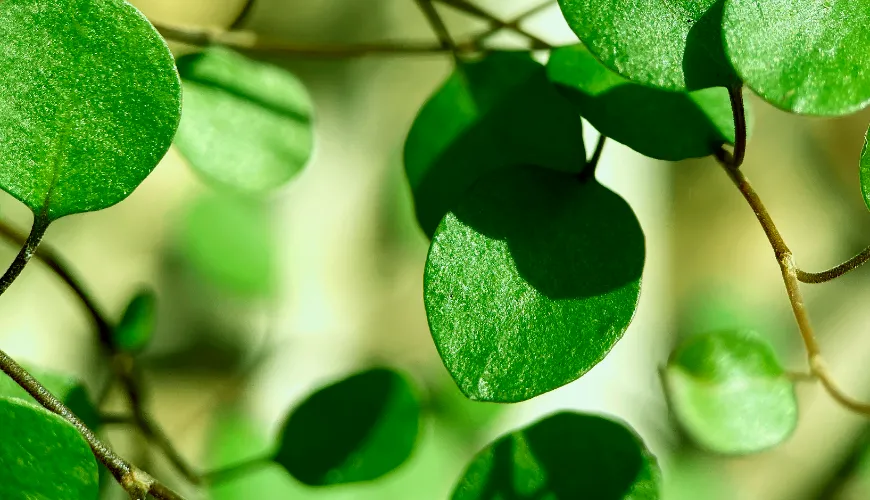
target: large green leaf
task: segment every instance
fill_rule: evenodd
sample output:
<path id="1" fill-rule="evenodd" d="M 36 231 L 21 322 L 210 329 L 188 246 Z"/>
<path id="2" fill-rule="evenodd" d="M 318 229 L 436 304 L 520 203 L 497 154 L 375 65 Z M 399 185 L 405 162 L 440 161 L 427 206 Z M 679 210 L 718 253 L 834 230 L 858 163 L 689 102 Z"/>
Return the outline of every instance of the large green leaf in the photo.
<path id="1" fill-rule="evenodd" d="M 178 63 L 184 84 L 184 102 L 182 118 L 175 142 L 192 167 L 207 179 L 241 192 L 260 194 L 282 185 L 298 173 L 310 159 L 313 147 L 312 120 L 312 102 L 303 84 L 293 75 L 277 67 L 256 62 L 226 49 L 215 47 L 197 55 L 185 56 Z"/>
<path id="2" fill-rule="evenodd" d="M 275 291 L 277 284 L 276 258 L 270 219 L 267 208 L 256 201 L 227 196 L 206 195 L 192 203 L 182 222 L 180 241 L 181 250 L 189 263 L 201 275 L 216 285 L 230 291 L 248 296 L 265 296 Z"/>
<path id="3" fill-rule="evenodd" d="M 564 16 L 573 30 L 594 55 L 608 67 L 633 82 L 674 91 L 690 91 L 716 86 L 729 86 L 737 83 L 737 79 L 724 54 L 721 23 L 724 0 L 558 0 Z"/>
<path id="4" fill-rule="evenodd" d="M 67 215 L 106 208 L 124 199 L 146 178 L 167 151 L 179 121 L 181 91 L 172 56 L 161 37 L 134 6 L 120 0 L 6 0 L 0 3 L 0 118 L 0 140 L 2 144 L 0 186 L 48 221 Z"/>
<path id="5" fill-rule="evenodd" d="M 284 425 L 275 461 L 301 482 L 314 486 L 321 486 L 373 480 L 386 474 L 399 466 L 410 456 L 418 437 L 420 416 L 420 404 L 414 389 L 405 377 L 391 370 L 375 369 L 354 376 L 319 390 L 300 405 L 291 413 Z"/>
<path id="6" fill-rule="evenodd" d="M 656 500 L 660 497 L 661 474 L 656 459 L 645 447 L 640 438 L 624 425 L 601 417 L 567 412 L 554 415 L 531 426 L 501 438 L 478 454 L 468 468 L 454 492 L 452 500 L 541 499 Z"/>
<path id="7" fill-rule="evenodd" d="M 675 92 L 661 90 L 631 82 L 604 66 L 582 44 L 558 48 L 552 52 L 547 68 L 550 79 L 578 106 L 581 113 L 599 132 L 634 149 L 642 154 L 659 159 L 673 161 L 713 154 L 725 143 L 734 144 L 735 129 L 730 101 L 727 89 L 719 87 L 689 92 Z"/>
<path id="8" fill-rule="evenodd" d="M 51 500 L 96 500 L 99 496 L 98 472 L 97 463 L 86 441 L 73 426 L 58 416 L 32 404 L 16 398 L 0 397 L 0 498 L 12 500 L 18 499 Z"/>
<path id="9" fill-rule="evenodd" d="M 529 399 L 575 380 L 601 361 L 623 334 L 636 309 L 645 254 L 644 236 L 634 213 L 620 197 L 593 180 L 582 181 L 571 175 L 543 169 L 524 168 L 505 170 L 481 180 L 440 224 L 431 245 L 425 271 L 424 297 L 431 333 L 444 363 L 463 393 L 474 400 L 512 402 Z"/>
<path id="10" fill-rule="evenodd" d="M 730 331 L 691 337 L 673 353 L 662 375 L 673 413 L 691 438 L 706 449 L 723 454 L 742 454 L 760 451 L 780 443 L 790 436 L 797 424 L 798 412 L 793 383 L 780 365 L 770 344 L 756 333 Z"/>
<path id="11" fill-rule="evenodd" d="M 100 424 L 99 413 L 82 382 L 74 377 L 30 366 L 25 364 L 27 371 L 42 384 L 51 393 L 67 406 L 74 414 L 93 430 L 97 429 Z M 4 374 L 0 373 L 0 397 L 11 397 L 23 399 L 36 404 L 35 400 L 13 380 Z"/>
<path id="12" fill-rule="evenodd" d="M 496 52 L 477 62 L 461 64 L 442 86 L 421 109 L 406 140 L 404 152 L 405 170 L 413 192 L 418 221 L 426 234 L 431 237 L 438 223 L 472 184 L 485 173 L 499 168 L 524 165 L 537 165 L 564 171 L 577 171 L 585 164 L 581 117 L 556 90 L 547 78 L 545 68 L 524 53 Z"/>
<path id="13" fill-rule="evenodd" d="M 150 341 L 156 325 L 156 297 L 152 289 L 146 289 L 137 293 L 128 304 L 123 316 L 114 333 L 114 339 L 118 347 L 127 352 L 135 352 L 144 349 Z"/>
<path id="14" fill-rule="evenodd" d="M 870 50 L 870 2 L 850 0 L 729 0 L 725 9 L 723 27 L 728 56 L 742 80 L 765 100 L 785 110 L 797 113 L 829 116 L 847 114 L 858 110 L 870 103 L 870 67 L 867 63 L 867 55 Z"/>

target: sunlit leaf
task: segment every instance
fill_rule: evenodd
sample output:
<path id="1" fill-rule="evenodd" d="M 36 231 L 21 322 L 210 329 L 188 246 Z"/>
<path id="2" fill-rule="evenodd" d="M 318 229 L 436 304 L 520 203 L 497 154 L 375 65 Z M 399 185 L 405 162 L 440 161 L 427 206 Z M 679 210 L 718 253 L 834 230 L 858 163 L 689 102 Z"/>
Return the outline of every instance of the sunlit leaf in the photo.
<path id="1" fill-rule="evenodd" d="M 438 223 L 472 184 L 485 173 L 499 168 L 526 165 L 536 165 L 564 171 L 577 171 L 585 164 L 581 118 L 547 79 L 545 68 L 524 53 L 496 52 L 479 61 L 462 64 L 421 109 L 407 138 L 404 151 L 406 173 L 413 192 L 417 217 L 424 232 L 431 237 Z"/>
<path id="2" fill-rule="evenodd" d="M 0 141 L 3 145 L 0 186 L 49 221 L 69 214 L 106 208 L 126 198 L 146 177 L 165 154 L 176 131 L 180 110 L 180 82 L 170 53 L 163 40 L 141 14 L 128 3 L 118 0 L 5 0 L 0 5 L 0 97 Z"/>
<path id="3" fill-rule="evenodd" d="M 725 0 L 558 0 L 569 25 L 588 49 L 609 68 L 636 83 L 676 91 L 689 91 L 718 86 L 729 86 L 739 82 L 725 56 L 722 40 L 722 11 Z"/>
<path id="4" fill-rule="evenodd" d="M 188 262 L 201 275 L 220 287 L 243 295 L 262 296 L 274 292 L 277 278 L 276 259 L 270 218 L 266 207 L 254 201 L 225 196 L 208 195 L 196 200 L 189 208 L 181 228 L 181 249 Z"/>
<path id="5" fill-rule="evenodd" d="M 673 161 L 713 154 L 725 143 L 733 144 L 736 136 L 728 90 L 720 87 L 688 92 L 664 91 L 629 81 L 604 66 L 582 45 L 557 48 L 552 53 L 547 66 L 549 77 L 578 107 L 582 115 L 601 133 L 634 149 L 642 154 L 659 159 Z"/>
<path id="6" fill-rule="evenodd" d="M 294 409 L 285 422 L 275 460 L 299 481 L 312 486 L 321 486 L 372 480 L 382 476 L 400 466 L 410 456 L 419 435 L 420 404 L 414 390 L 404 376 L 385 369 L 375 369 L 354 376 L 319 390 Z"/>
<path id="7" fill-rule="evenodd" d="M 625 332 L 636 310 L 645 255 L 644 235 L 631 208 L 618 196 L 592 179 L 584 182 L 571 175 L 543 169 L 526 168 L 505 170 L 481 180 L 440 224 L 431 245 L 425 271 L 424 297 L 431 333 L 445 365 L 464 394 L 474 400 L 508 402 L 525 400 L 574 381 L 601 361 Z"/>
<path id="8" fill-rule="evenodd" d="M 707 450 L 725 454 L 744 454 L 760 451 L 781 443 L 791 435 L 797 423 L 798 412 L 793 383 L 784 371 L 768 342 L 755 333 L 730 331 L 691 337 L 673 353 L 663 374 L 663 378 L 673 413 L 689 436 Z"/>
<path id="9" fill-rule="evenodd" d="M 292 74 L 277 67 L 257 62 L 223 48 L 214 47 L 203 53 L 182 58 L 178 64 L 184 83 L 184 104 L 182 117 L 175 143 L 194 169 L 208 179 L 235 190 L 247 193 L 261 194 L 284 184 L 298 173 L 310 159 L 313 147 L 312 122 L 312 102 L 303 84 Z"/>
<path id="10" fill-rule="evenodd" d="M 156 325 L 156 297 L 153 291 L 149 289 L 138 292 L 129 303 L 119 324 L 114 332 L 116 345 L 126 352 L 134 352 L 143 349 L 151 340 Z"/>
<path id="11" fill-rule="evenodd" d="M 62 402 L 80 419 L 91 429 L 96 429 L 100 423 L 98 411 L 82 382 L 74 377 L 46 370 L 36 367 L 25 365 L 28 372 L 42 384 L 50 392 Z M 36 404 L 35 400 L 13 380 L 4 374 L 0 373 L 0 397 L 11 397 L 23 399 Z"/>
<path id="12" fill-rule="evenodd" d="M 870 103 L 870 67 L 867 63 L 867 54 L 870 49 L 870 3 L 864 1 L 842 0 L 730 0 L 725 7 L 723 26 L 727 54 L 741 79 L 762 98 L 780 108 L 796 113 L 831 116 L 847 114 L 858 110 Z"/>
<path id="13" fill-rule="evenodd" d="M 501 438 L 481 452 L 469 466 L 453 494 L 452 500 L 541 499 L 658 500 L 662 474 L 655 458 L 646 448 L 638 436 L 624 425 L 602 417 L 572 413 L 560 413 Z"/>
<path id="14" fill-rule="evenodd" d="M 19 399 L 0 397 L 0 499 L 97 500 L 99 493 L 97 462 L 87 443 L 75 428 L 60 417 L 37 406 Z"/>

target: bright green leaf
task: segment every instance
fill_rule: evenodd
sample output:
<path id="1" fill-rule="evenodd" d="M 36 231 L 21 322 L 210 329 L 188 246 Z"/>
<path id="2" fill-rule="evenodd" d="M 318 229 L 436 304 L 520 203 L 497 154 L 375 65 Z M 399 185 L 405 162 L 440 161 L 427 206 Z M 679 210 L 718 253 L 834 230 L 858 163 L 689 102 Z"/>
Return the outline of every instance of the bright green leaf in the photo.
<path id="1" fill-rule="evenodd" d="M 156 297 L 153 291 L 149 289 L 138 292 L 129 303 L 115 332 L 115 341 L 120 348 L 127 352 L 134 352 L 143 349 L 150 341 L 156 325 Z"/>
<path id="2" fill-rule="evenodd" d="M 382 476 L 400 466 L 410 455 L 418 438 L 420 415 L 420 404 L 413 388 L 404 376 L 385 369 L 374 369 L 354 376 L 319 390 L 296 408 L 285 422 L 275 460 L 299 481 L 312 486 L 321 486 L 373 480 Z"/>
<path id="3" fill-rule="evenodd" d="M 763 99 L 784 110 L 803 114 L 833 116 L 847 114 L 858 110 L 870 103 L 870 67 L 867 63 L 867 54 L 870 49 L 870 2 L 854 0 L 730 0 L 725 7 L 723 24 L 726 52 L 742 80 Z"/>
<path id="4" fill-rule="evenodd" d="M 277 271 L 275 251 L 273 243 L 270 218 L 266 207 L 254 201 L 225 196 L 207 195 L 194 202 L 185 216 L 181 230 L 181 250 L 188 261 L 195 270 L 218 286 L 244 295 L 261 296 L 275 292 Z"/>
<path id="5" fill-rule="evenodd" d="M 579 115 L 557 91 L 547 78 L 545 68 L 524 53 L 496 52 L 477 62 L 462 64 L 422 108 L 406 140 L 404 154 L 406 173 L 413 192 L 418 221 L 426 234 L 431 237 L 440 220 L 476 180 L 486 173 L 500 168 L 525 165 L 536 165 L 564 171 L 578 171 L 586 162 L 582 136 L 582 123 Z"/>
<path id="6" fill-rule="evenodd" d="M 633 82 L 674 91 L 689 91 L 718 86 L 729 86 L 739 83 L 724 54 L 721 23 L 724 0 L 558 0 L 568 23 L 580 39 L 603 64 Z"/>
<path id="7" fill-rule="evenodd" d="M 703 157 L 714 153 L 725 143 L 734 144 L 735 130 L 728 90 L 720 87 L 690 92 L 671 92 L 633 83 L 603 66 L 582 44 L 558 48 L 552 52 L 547 68 L 550 79 L 577 105 L 580 112 L 599 132 L 634 149 L 644 155 L 663 160 L 676 161 L 693 157 Z"/>
<path id="8" fill-rule="evenodd" d="M 99 497 L 98 470 L 96 460 L 87 443 L 75 428 L 60 417 L 37 406 L 16 398 L 0 397 L 0 479 L 0 499 L 95 500 Z"/>
<path id="9" fill-rule="evenodd" d="M 798 412 L 793 383 L 780 365 L 769 343 L 755 333 L 730 331 L 691 337 L 673 353 L 662 375 L 673 413 L 691 438 L 704 448 L 723 454 L 744 454 L 760 451 L 781 443 L 791 435 L 797 423 Z"/>
<path id="10" fill-rule="evenodd" d="M 482 451 L 469 466 L 453 494 L 452 500 L 540 499 L 658 500 L 660 493 L 661 473 L 655 458 L 645 447 L 641 439 L 625 426 L 611 420 L 596 416 L 565 412 L 551 416 L 526 428 L 503 437 Z"/>
<path id="11" fill-rule="evenodd" d="M 262 194 L 280 186 L 296 175 L 310 159 L 313 147 L 312 120 L 312 102 L 303 84 L 292 74 L 277 67 L 257 62 L 223 48 L 214 47 L 201 54 L 183 57 L 178 63 L 184 84 L 184 104 L 182 117 L 175 143 L 194 169 L 208 179 L 243 193 Z"/>
<path id="12" fill-rule="evenodd" d="M 62 402 L 91 429 L 98 429 L 100 422 L 98 411 L 81 381 L 71 376 L 45 370 L 35 367 L 24 365 L 28 372 Z M 36 404 L 35 400 L 10 377 L 0 373 L 0 397 L 11 397 L 23 399 Z"/>
<path id="13" fill-rule="evenodd" d="M 147 177 L 167 151 L 178 124 L 181 98 L 180 84 L 172 56 L 161 37 L 134 6 L 119 0 L 4 0 L 0 8 L 0 98 L 0 138 L 3 144 L 0 186 L 49 221 L 69 214 L 104 209 L 124 199 Z"/>
<path id="14" fill-rule="evenodd" d="M 525 400 L 574 381 L 602 360 L 626 330 L 636 310 L 645 255 L 644 235 L 632 210 L 620 197 L 593 180 L 583 182 L 570 175 L 541 168 L 507 169 L 480 181 L 440 224 L 431 245 L 425 271 L 424 297 L 431 333 L 444 363 L 461 390 L 472 400 L 514 402 Z"/>

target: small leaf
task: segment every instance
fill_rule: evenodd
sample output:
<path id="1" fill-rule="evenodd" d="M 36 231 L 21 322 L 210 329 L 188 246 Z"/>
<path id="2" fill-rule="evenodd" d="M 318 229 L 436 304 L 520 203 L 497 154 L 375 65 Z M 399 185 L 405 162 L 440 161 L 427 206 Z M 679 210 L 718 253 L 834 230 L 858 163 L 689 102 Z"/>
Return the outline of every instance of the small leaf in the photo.
<path id="1" fill-rule="evenodd" d="M 216 285 L 243 295 L 262 296 L 272 293 L 276 287 L 276 259 L 269 215 L 266 207 L 254 201 L 225 196 L 208 195 L 199 199 L 191 206 L 183 221 L 181 236 L 181 250 L 193 268 Z"/>
<path id="2" fill-rule="evenodd" d="M 80 419 L 90 428 L 94 430 L 98 428 L 100 423 L 99 413 L 82 382 L 74 377 L 49 371 L 32 366 L 24 365 L 28 372 L 62 402 Z M 0 372 L 0 397 L 10 397 L 22 399 L 35 404 L 37 403 L 28 393 L 9 377 Z"/>
<path id="3" fill-rule="evenodd" d="M 452 500 L 545 499 L 658 500 L 660 493 L 661 474 L 656 460 L 632 430 L 614 421 L 596 416 L 565 412 L 553 415 L 528 427 L 501 438 L 478 454 L 468 468 L 452 496 Z"/>
<path id="4" fill-rule="evenodd" d="M 181 89 L 173 58 L 161 37 L 140 12 L 122 0 L 7 0 L 0 3 L 0 39 L 5 50 L 0 51 L 0 139 L 3 143 L 0 187 L 50 221 L 69 214 L 104 209 L 126 198 L 151 172 L 169 148 L 179 120 Z"/>
<path id="5" fill-rule="evenodd" d="M 869 128 L 865 138 L 865 142 L 861 154 L 859 169 L 859 175 L 862 193 L 866 205 L 870 210 L 870 130 Z"/>
<path id="6" fill-rule="evenodd" d="M 227 49 L 213 47 L 200 54 L 181 58 L 178 64 L 184 83 L 184 101 L 182 117 L 175 143 L 194 169 L 207 179 L 243 193 L 262 194 L 281 186 L 295 176 L 309 162 L 313 147 L 312 116 L 313 103 L 305 87 L 294 75 L 280 68 L 251 60 Z"/>
<path id="7" fill-rule="evenodd" d="M 632 209 L 618 196 L 593 180 L 584 182 L 571 175 L 543 169 L 526 168 L 506 170 L 480 181 L 440 224 L 431 245 L 425 271 L 424 296 L 431 334 L 446 366 L 463 393 L 473 400 L 516 403 L 573 382 L 602 360 L 620 338 L 631 321 L 637 305 L 645 253 L 644 236 Z"/>
<path id="8" fill-rule="evenodd" d="M 152 289 L 141 291 L 135 295 L 128 305 L 120 322 L 115 332 L 115 341 L 122 350 L 128 352 L 135 352 L 144 349 L 150 341 L 154 331 L 156 322 L 156 297 Z"/>
<path id="9" fill-rule="evenodd" d="M 577 105 L 580 112 L 599 132 L 647 156 L 662 160 L 675 161 L 695 157 L 703 157 L 717 152 L 722 144 L 734 144 L 735 130 L 728 90 L 720 87 L 690 92 L 671 92 L 633 83 L 603 66 L 582 44 L 555 49 L 552 53 L 547 66 L 549 78 Z"/>
<path id="10" fill-rule="evenodd" d="M 870 3 L 864 1 L 844 0 L 730 0 L 725 8 L 723 28 L 727 53 L 741 79 L 763 99 L 784 110 L 803 114 L 833 116 L 856 112 L 870 103 L 870 70 L 866 56 L 870 48 L 870 34 L 866 29 L 870 22 Z"/>
<path id="11" fill-rule="evenodd" d="M 0 499 L 96 500 L 99 496 L 98 472 L 97 463 L 87 443 L 75 428 L 60 417 L 37 406 L 19 399 L 0 397 L 0 483 Z"/>
<path id="12" fill-rule="evenodd" d="M 781 367 L 769 343 L 755 333 L 730 331 L 691 337 L 673 353 L 663 374 L 663 379 L 674 415 L 691 438 L 708 450 L 724 454 L 746 454 L 764 450 L 782 442 L 790 436 L 797 424 L 798 412 L 793 383 Z"/>
<path id="13" fill-rule="evenodd" d="M 421 109 L 406 140 L 404 154 L 406 173 L 413 192 L 418 221 L 424 232 L 431 237 L 438 223 L 472 184 L 485 173 L 501 168 L 526 165 L 536 165 L 563 171 L 576 171 L 584 166 L 586 160 L 582 137 L 582 122 L 579 115 L 556 90 L 546 77 L 545 69 L 527 54 L 496 51 L 478 62 L 462 64 Z"/>
<path id="14" fill-rule="evenodd" d="M 722 40 L 722 13 L 725 0 L 598 0 L 559 0 L 560 7 L 569 25 L 584 44 L 604 65 L 633 82 L 672 91 L 690 91 L 717 86 L 730 86 L 739 82 L 725 55 Z"/>
<path id="15" fill-rule="evenodd" d="M 405 377 L 386 369 L 375 369 L 354 376 L 319 390 L 295 409 L 285 423 L 275 460 L 299 481 L 312 486 L 321 486 L 374 480 L 400 466 L 410 456 L 419 435 L 420 405 L 415 392 Z"/>

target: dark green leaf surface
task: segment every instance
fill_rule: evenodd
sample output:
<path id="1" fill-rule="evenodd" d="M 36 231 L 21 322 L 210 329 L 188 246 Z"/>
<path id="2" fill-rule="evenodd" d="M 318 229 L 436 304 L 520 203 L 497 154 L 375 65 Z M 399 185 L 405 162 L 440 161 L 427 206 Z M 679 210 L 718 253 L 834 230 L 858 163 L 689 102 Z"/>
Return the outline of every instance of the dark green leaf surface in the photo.
<path id="1" fill-rule="evenodd" d="M 499 168 L 524 165 L 537 165 L 563 171 L 576 171 L 586 163 L 582 135 L 582 122 L 578 114 L 547 79 L 545 68 L 524 53 L 496 52 L 480 61 L 461 65 L 422 108 L 406 140 L 404 154 L 406 173 L 413 192 L 417 217 L 425 233 L 431 237 L 438 223 L 472 184 L 485 173 Z"/>
<path id="2" fill-rule="evenodd" d="M 179 120 L 181 92 L 174 61 L 162 38 L 135 8 L 121 0 L 5 0 L 0 5 L 0 89 L 0 138 L 2 142 L 0 186 L 49 221 L 70 214 L 106 208 L 126 198 L 149 174 L 168 150 Z"/>
<path id="3" fill-rule="evenodd" d="M 693 157 L 702 157 L 715 153 L 724 143 L 733 144 L 735 131 L 730 101 L 727 89 L 719 87 L 690 92 L 665 91 L 633 83 L 605 67 L 582 45 L 557 48 L 552 52 L 547 66 L 549 78 L 577 105 L 582 115 L 601 133 L 647 156 L 668 161 L 676 161 Z"/>
<path id="4" fill-rule="evenodd" d="M 661 473 L 655 458 L 645 447 L 639 437 L 623 425 L 601 417 L 574 413 L 559 413 L 526 428 L 503 437 L 482 451 L 469 466 L 453 494 L 453 500 L 548 499 L 645 500 L 658 500 L 660 493 Z"/>
<path id="5" fill-rule="evenodd" d="M 861 155 L 859 168 L 861 189 L 866 206 L 870 209 L 870 130 L 869 128 L 867 134 L 865 137 L 865 143 Z"/>
<path id="6" fill-rule="evenodd" d="M 0 498 L 11 500 L 96 500 L 99 496 L 98 472 L 97 463 L 87 443 L 74 427 L 60 417 L 41 408 L 19 399 L 0 397 Z"/>
<path id="7" fill-rule="evenodd" d="M 739 82 L 724 54 L 721 23 L 724 0 L 558 0 L 569 25 L 590 51 L 608 67 L 628 79 L 636 83 L 674 91 L 689 91 L 718 86 L 729 86 Z"/>
<path id="8" fill-rule="evenodd" d="M 81 381 L 73 377 L 26 365 L 27 371 L 61 401 L 92 430 L 97 429 L 100 423 L 98 411 Z M 4 374 L 0 372 L 0 397 L 11 397 L 23 399 L 29 402 L 36 404 L 35 400 L 13 380 Z"/>
<path id="9" fill-rule="evenodd" d="M 870 67 L 867 63 L 867 55 L 870 50 L 870 2 L 850 0 L 730 0 L 725 8 L 723 28 L 728 56 L 743 81 L 762 98 L 780 108 L 796 113 L 831 116 L 847 114 L 858 110 L 870 103 Z"/>
<path id="10" fill-rule="evenodd" d="M 183 221 L 181 236 L 181 250 L 192 267 L 211 282 L 227 290 L 248 296 L 265 296 L 275 291 L 277 274 L 275 250 L 272 235 L 270 218 L 266 207 L 256 202 L 233 197 L 209 195 L 194 201 Z"/>
<path id="11" fill-rule="evenodd" d="M 128 305 L 120 322 L 115 332 L 115 341 L 120 348 L 127 352 L 134 352 L 143 349 L 151 340 L 156 324 L 156 297 L 153 291 L 149 289 L 141 291 L 135 295 Z"/>
<path id="12" fill-rule="evenodd" d="M 723 454 L 744 454 L 764 450 L 780 443 L 789 437 L 797 425 L 798 411 L 793 384 L 779 363 L 769 343 L 755 333 L 731 331 L 691 337 L 673 354 L 663 375 L 672 411 L 689 436 L 706 449 Z"/>
<path id="13" fill-rule="evenodd" d="M 410 455 L 417 440 L 420 417 L 420 404 L 414 390 L 404 376 L 385 369 L 375 369 L 351 377 L 322 389 L 311 396 L 292 412 L 284 426 L 275 460 L 299 481 L 312 486 L 322 486 L 373 480 L 386 474 L 401 465 Z"/>
<path id="14" fill-rule="evenodd" d="M 632 209 L 618 196 L 593 180 L 583 183 L 571 175 L 543 169 L 526 168 L 505 170 L 481 180 L 440 224 L 431 245 L 425 271 L 424 296 L 431 333 L 444 363 L 464 394 L 475 401 L 520 402 L 564 385 L 580 377 L 605 357 L 627 328 L 637 305 L 645 254 L 644 236 Z"/>
<path id="15" fill-rule="evenodd" d="M 182 117 L 175 143 L 194 169 L 207 179 L 243 193 L 262 194 L 280 186 L 296 175 L 310 159 L 313 147 L 312 120 L 313 105 L 305 87 L 295 76 L 280 68 L 260 63 L 226 49 L 214 47 L 201 54 L 183 57 L 178 63 L 184 84 L 184 104 Z"/>

